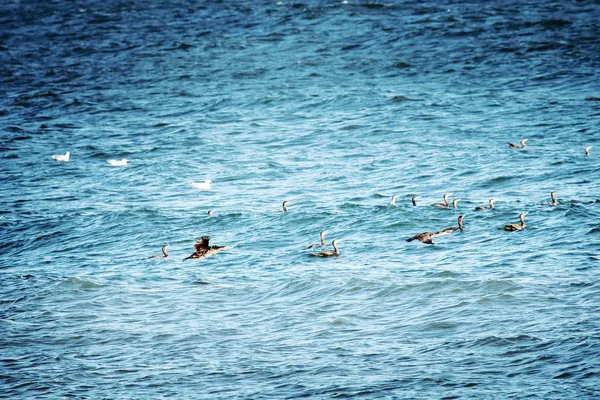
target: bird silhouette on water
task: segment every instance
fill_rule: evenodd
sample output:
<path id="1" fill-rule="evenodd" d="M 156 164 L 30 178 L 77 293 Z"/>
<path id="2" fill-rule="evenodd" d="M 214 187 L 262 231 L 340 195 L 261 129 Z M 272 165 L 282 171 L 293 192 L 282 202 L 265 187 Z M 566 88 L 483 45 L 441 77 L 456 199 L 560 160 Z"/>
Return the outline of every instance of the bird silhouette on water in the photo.
<path id="1" fill-rule="evenodd" d="M 458 216 L 458 227 L 449 227 L 441 231 L 435 232 L 436 233 L 430 232 L 424 232 L 416 235 L 406 240 L 407 242 L 411 242 L 418 239 L 421 243 L 430 244 L 434 244 L 432 239 L 438 236 L 449 234 L 457 230 L 463 230 L 463 223 L 462 223 L 464 216 Z"/>
<path id="2" fill-rule="evenodd" d="M 218 246 L 214 245 L 209 247 L 210 236 L 204 236 L 199 238 L 194 245 L 194 253 L 187 257 L 182 260 L 183 261 L 190 259 L 196 259 L 205 257 L 210 255 L 215 254 L 222 250 L 226 250 L 229 249 L 229 246 Z"/>

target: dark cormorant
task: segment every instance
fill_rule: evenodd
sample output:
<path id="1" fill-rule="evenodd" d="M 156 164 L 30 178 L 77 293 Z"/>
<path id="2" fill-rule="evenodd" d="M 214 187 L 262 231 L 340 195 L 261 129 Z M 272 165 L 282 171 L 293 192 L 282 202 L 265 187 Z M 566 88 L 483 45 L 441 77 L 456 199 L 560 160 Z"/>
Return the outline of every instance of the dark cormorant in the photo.
<path id="1" fill-rule="evenodd" d="M 428 244 L 434 244 L 431 240 L 435 237 L 452 233 L 456 230 L 462 230 L 463 226 L 462 221 L 464 216 L 458 216 L 458 227 L 450 227 L 443 230 L 435 233 L 431 232 L 426 232 L 418 234 L 406 240 L 408 243 L 414 240 L 418 240 L 423 243 Z"/>
<path id="2" fill-rule="evenodd" d="M 588 146 L 585 148 L 585 152 L 586 156 L 589 156 L 589 151 L 592 147 L 593 146 Z"/>
<path id="3" fill-rule="evenodd" d="M 526 148 L 525 142 L 529 139 L 524 139 L 520 142 L 520 146 L 519 144 L 509 143 L 509 148 Z"/>
<path id="4" fill-rule="evenodd" d="M 551 191 L 551 197 L 552 201 L 553 202 L 549 203 L 549 206 L 556 206 L 557 204 L 556 196 L 556 192 L 554 190 L 552 193 Z"/>
<path id="5" fill-rule="evenodd" d="M 464 216 L 459 216 L 458 219 L 458 226 L 456 227 L 450 227 L 443 230 L 437 233 L 436 236 L 441 235 L 448 234 L 453 232 L 457 230 L 463 230 L 463 223 L 462 223 Z"/>
<path id="6" fill-rule="evenodd" d="M 282 205 L 282 210 L 277 210 L 272 212 L 278 213 L 282 212 L 286 212 L 288 211 L 287 207 L 288 201 L 284 201 Z"/>
<path id="7" fill-rule="evenodd" d="M 484 210 L 489 208 L 490 209 L 494 209 L 494 207 L 493 203 L 495 202 L 495 199 L 490 199 L 489 202 L 489 207 L 483 206 L 476 207 L 475 210 Z"/>
<path id="8" fill-rule="evenodd" d="M 193 259 L 202 258 L 216 253 L 220 251 L 229 249 L 229 246 L 209 246 L 209 242 L 210 238 L 209 236 L 204 236 L 199 238 L 194 245 L 195 252 L 188 257 L 184 258 L 182 261 L 189 259 Z"/>
<path id="9" fill-rule="evenodd" d="M 420 198 L 420 196 L 413 196 L 411 200 L 412 201 L 412 205 L 414 206 L 417 206 L 416 200 Z"/>
<path id="10" fill-rule="evenodd" d="M 314 247 L 320 246 L 322 247 L 326 245 L 325 238 L 324 238 L 327 231 L 322 231 L 320 234 L 321 243 L 315 243 L 310 245 L 305 249 L 310 249 Z"/>
<path id="11" fill-rule="evenodd" d="M 316 257 L 322 257 L 339 256 L 340 252 L 336 245 L 337 244 L 337 240 L 333 240 L 332 243 L 334 250 L 328 250 L 318 253 L 313 253 L 309 254 L 309 256 Z"/>
<path id="12" fill-rule="evenodd" d="M 448 200 L 448 196 L 452 194 L 453 193 L 447 193 L 443 195 L 444 203 L 436 203 L 432 204 L 432 206 L 437 207 L 448 208 L 449 206 Z"/>
<path id="13" fill-rule="evenodd" d="M 167 251 L 168 245 L 164 245 L 166 246 L 162 246 L 162 254 L 155 254 L 147 258 L 165 258 L 169 257 L 169 255 Z"/>
<path id="14" fill-rule="evenodd" d="M 519 216 L 520 222 L 521 220 L 521 225 L 517 224 L 510 224 L 503 227 L 504 230 L 509 231 L 516 231 L 524 229 L 526 226 L 524 219 L 524 217 L 527 213 L 526 211 L 525 213 L 521 213 Z"/>

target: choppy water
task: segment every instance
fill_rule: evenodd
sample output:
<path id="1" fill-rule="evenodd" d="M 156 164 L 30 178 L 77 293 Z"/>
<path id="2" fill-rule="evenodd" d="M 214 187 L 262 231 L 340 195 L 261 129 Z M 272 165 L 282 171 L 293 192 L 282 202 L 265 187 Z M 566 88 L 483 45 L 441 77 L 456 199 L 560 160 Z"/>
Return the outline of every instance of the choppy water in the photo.
<path id="1" fill-rule="evenodd" d="M 11 398 L 382 398 L 571 398 L 600 396 L 600 183 L 600 6 L 599 2 L 369 2 L 309 1 L 301 3 L 251 2 L 144 2 L 116 1 L 46 2 L 9 0 L 0 6 L 0 248 L 0 395 Z M 305 249 L 325 228 L 328 240 L 341 238 L 339 258 L 313 259 Z M 417 233 L 451 226 L 465 213 L 465 231 L 438 238 L 434 247 L 404 240 Z M 202 234 L 231 249 L 205 259 L 181 262 Z M 446 192 L 462 200 L 455 211 L 428 207 Z M 519 212 L 528 212 L 526 230 L 506 233 L 498 228 L 517 221 Z M 197 192 L 188 183 L 212 178 L 213 190 Z M 498 199 L 494 211 L 472 211 L 492 197 Z M 169 243 L 169 259 L 145 259 Z M 56 163 L 49 155 L 72 151 L 70 163 Z M 111 167 L 105 160 L 128 157 L 128 167 Z M 539 205 L 557 191 L 559 206 Z M 506 147 L 528 137 L 525 151 Z M 289 213 L 271 213 L 289 199 Z M 420 194 L 419 207 L 410 206 L 411 196 Z M 394 194 L 398 195 L 397 208 L 387 205 Z"/>

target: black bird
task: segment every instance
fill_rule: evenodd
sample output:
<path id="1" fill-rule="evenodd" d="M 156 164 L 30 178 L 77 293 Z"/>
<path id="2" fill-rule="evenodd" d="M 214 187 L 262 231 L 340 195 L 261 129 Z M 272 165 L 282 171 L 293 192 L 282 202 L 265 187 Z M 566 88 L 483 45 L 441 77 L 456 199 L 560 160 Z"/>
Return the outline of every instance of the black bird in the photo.
<path id="1" fill-rule="evenodd" d="M 194 245 L 195 252 L 188 257 L 183 259 L 182 261 L 189 259 L 193 259 L 202 258 L 216 253 L 220 251 L 229 249 L 229 246 L 209 246 L 209 242 L 210 238 L 209 236 L 204 236 L 199 238 Z"/>
<path id="2" fill-rule="evenodd" d="M 310 249 L 314 247 L 320 246 L 323 247 L 326 245 L 325 238 L 324 238 L 327 231 L 322 231 L 320 234 L 321 243 L 320 244 L 316 243 L 314 243 L 308 246 L 306 249 Z"/>
<path id="3" fill-rule="evenodd" d="M 523 139 L 520 143 L 520 144 L 509 143 L 509 148 L 526 148 L 525 142 L 529 139 Z"/>
<path id="4" fill-rule="evenodd" d="M 167 251 L 168 245 L 164 245 L 166 246 L 162 246 L 162 254 L 155 254 L 147 258 L 165 258 L 169 257 L 169 255 Z"/>
<path id="5" fill-rule="evenodd" d="M 332 243 L 334 250 L 328 250 L 318 253 L 313 253 L 309 254 L 309 256 L 316 257 L 322 257 L 339 256 L 340 252 L 336 245 L 338 240 L 333 240 Z"/>
<path id="6" fill-rule="evenodd" d="M 463 226 L 462 221 L 464 216 L 458 216 L 458 227 L 450 227 L 438 232 L 432 233 L 434 232 L 426 232 L 418 234 L 406 240 L 408 243 L 414 240 L 418 240 L 423 243 L 428 244 L 434 244 L 431 240 L 435 237 L 444 235 L 449 234 L 457 230 L 462 230 Z"/>
<path id="7" fill-rule="evenodd" d="M 503 227 L 504 230 L 509 231 L 517 231 L 526 228 L 526 223 L 525 225 L 524 217 L 527 213 L 527 212 L 519 214 L 519 218 L 521 223 L 521 225 L 517 224 L 510 224 Z"/>

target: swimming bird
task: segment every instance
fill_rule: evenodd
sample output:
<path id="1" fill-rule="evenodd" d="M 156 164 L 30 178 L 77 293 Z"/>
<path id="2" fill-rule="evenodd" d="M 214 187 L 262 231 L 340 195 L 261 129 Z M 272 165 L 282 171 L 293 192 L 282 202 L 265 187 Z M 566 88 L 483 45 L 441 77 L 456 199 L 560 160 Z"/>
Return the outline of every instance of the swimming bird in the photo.
<path id="1" fill-rule="evenodd" d="M 527 215 L 527 212 L 523 213 L 522 212 L 519 216 L 520 222 L 521 220 L 521 225 L 515 224 L 510 224 L 503 227 L 504 230 L 509 231 L 516 231 L 524 229 L 526 226 L 524 219 L 524 216 Z"/>
<path id="2" fill-rule="evenodd" d="M 489 208 L 490 209 L 494 209 L 494 205 L 493 204 L 495 201 L 495 199 L 490 199 L 489 202 L 489 207 L 483 206 L 476 207 L 475 210 L 484 210 Z"/>
<path id="3" fill-rule="evenodd" d="M 216 253 L 220 251 L 229 249 L 229 246 L 209 246 L 210 236 L 204 236 L 199 238 L 194 245 L 195 252 L 182 260 L 202 258 Z"/>
<path id="4" fill-rule="evenodd" d="M 113 160 L 107 160 L 108 163 L 113 166 L 126 166 L 128 161 L 128 160 L 124 158 L 121 160 L 117 160 L 111 159 Z"/>
<path id="5" fill-rule="evenodd" d="M 589 150 L 590 150 L 592 146 L 588 146 L 585 148 L 585 152 L 586 156 L 589 156 Z M 68 155 L 68 152 L 67 153 Z"/>
<path id="6" fill-rule="evenodd" d="M 214 211 L 215 210 L 212 209 L 208 210 L 207 214 L 208 216 L 212 216 L 214 212 Z"/>
<path id="7" fill-rule="evenodd" d="M 210 190 L 212 181 L 208 179 L 207 179 L 203 182 L 198 182 L 200 183 L 194 182 L 190 182 L 193 188 L 194 187 L 195 189 L 204 190 Z"/>
<path id="8" fill-rule="evenodd" d="M 432 233 L 434 232 L 426 232 L 418 234 L 406 240 L 408 242 L 415 241 L 413 240 L 418 240 L 423 243 L 428 244 L 433 244 L 432 239 L 438 236 L 445 235 L 453 232 L 456 230 L 463 229 L 462 219 L 463 221 L 464 216 L 458 216 L 458 227 L 450 227 L 438 232 Z"/>
<path id="9" fill-rule="evenodd" d="M 552 192 L 551 193 L 551 200 L 553 200 L 549 203 L 545 203 L 545 202 L 540 203 L 540 204 L 552 206 L 556 206 L 558 204 L 556 198 L 556 192 L 554 191 Z"/>
<path id="10" fill-rule="evenodd" d="M 457 209 L 455 208 L 457 208 L 457 203 L 461 200 L 459 199 L 454 199 L 453 202 L 453 208 Z"/>
<path id="11" fill-rule="evenodd" d="M 464 216 L 459 216 L 458 219 L 458 226 L 456 227 L 449 227 L 441 231 L 437 232 L 436 236 L 448 234 L 453 232 L 457 230 L 463 230 L 463 220 Z"/>
<path id="12" fill-rule="evenodd" d="M 287 206 L 289 202 L 290 201 L 284 201 L 282 205 L 282 210 L 278 210 L 274 211 L 275 213 L 286 212 L 288 211 Z"/>
<path id="13" fill-rule="evenodd" d="M 309 254 L 309 256 L 316 257 L 322 257 L 339 256 L 340 252 L 336 245 L 337 245 L 338 240 L 333 240 L 332 243 L 334 250 L 328 250 L 318 253 L 313 253 Z"/>
<path id="14" fill-rule="evenodd" d="M 420 196 L 413 196 L 411 200 L 412 201 L 412 205 L 414 206 L 417 206 L 416 200 L 420 198 Z"/>
<path id="15" fill-rule="evenodd" d="M 521 140 L 520 144 L 509 143 L 509 148 L 526 148 L 525 142 L 529 139 L 524 139 L 522 140 Z"/>
<path id="16" fill-rule="evenodd" d="M 395 204 L 397 196 L 398 195 L 393 195 L 391 201 L 390 205 L 392 206 L 396 206 L 396 202 Z"/>
<path id="17" fill-rule="evenodd" d="M 57 161 L 68 162 L 70 161 L 70 151 L 68 151 L 63 155 L 51 155 L 52 158 Z"/>
<path id="18" fill-rule="evenodd" d="M 310 249 L 314 247 L 320 246 L 323 247 L 326 245 L 325 238 L 324 238 L 327 231 L 322 231 L 320 234 L 321 243 L 320 244 L 316 243 L 314 243 L 308 246 L 306 249 Z"/>
<path id="19" fill-rule="evenodd" d="M 448 198 L 449 195 L 452 195 L 452 193 L 447 193 L 443 195 L 444 203 L 436 203 L 432 204 L 432 206 L 437 207 L 447 208 L 449 207 Z"/>
<path id="20" fill-rule="evenodd" d="M 162 254 L 155 254 L 147 258 L 165 258 L 169 257 L 169 255 L 167 251 L 167 248 L 170 246 L 168 245 L 164 245 L 166 246 L 162 246 Z"/>

